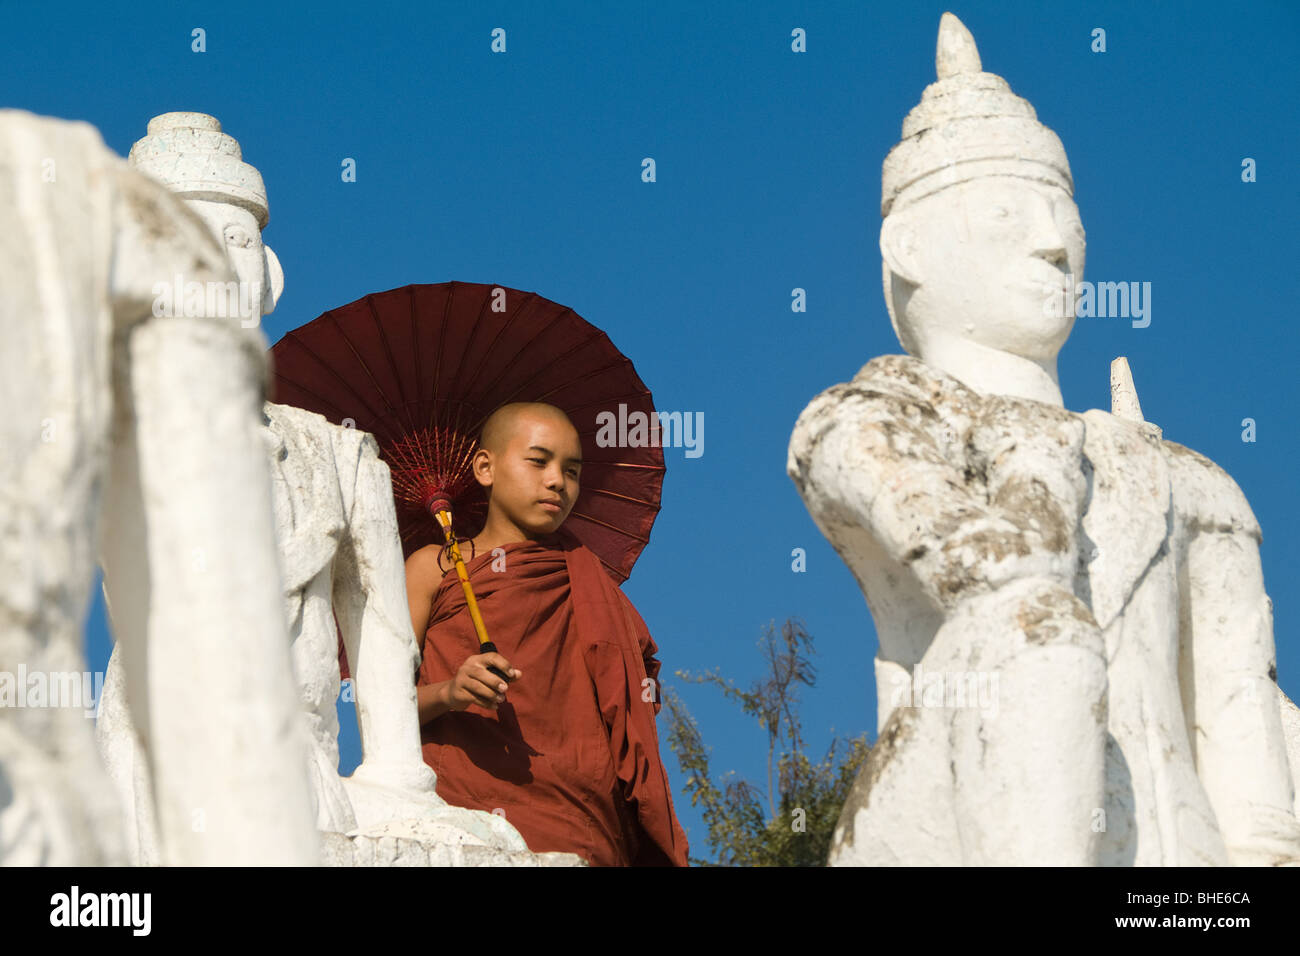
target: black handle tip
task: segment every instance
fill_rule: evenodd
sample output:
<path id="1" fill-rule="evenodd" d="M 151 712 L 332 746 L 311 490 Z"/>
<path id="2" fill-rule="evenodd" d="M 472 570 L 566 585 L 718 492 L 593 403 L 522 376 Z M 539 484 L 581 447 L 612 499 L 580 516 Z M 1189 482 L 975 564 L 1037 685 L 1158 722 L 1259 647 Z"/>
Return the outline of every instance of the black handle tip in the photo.
<path id="1" fill-rule="evenodd" d="M 484 654 L 489 653 L 497 653 L 497 647 L 490 641 L 480 643 L 480 653 Z M 508 683 L 512 680 L 496 666 L 489 665 L 488 670 L 492 673 Z"/>

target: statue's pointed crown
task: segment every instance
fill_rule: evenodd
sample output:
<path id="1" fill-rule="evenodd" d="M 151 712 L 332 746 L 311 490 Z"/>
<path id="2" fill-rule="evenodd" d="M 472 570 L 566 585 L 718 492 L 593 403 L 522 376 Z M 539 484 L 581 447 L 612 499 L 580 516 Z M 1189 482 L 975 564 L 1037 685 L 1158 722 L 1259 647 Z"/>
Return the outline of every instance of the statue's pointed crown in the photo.
<path id="1" fill-rule="evenodd" d="M 261 230 L 269 223 L 269 210 L 264 183 L 258 169 L 243 161 L 239 142 L 222 131 L 220 123 L 215 117 L 199 112 L 168 112 L 152 118 L 148 123 L 146 135 L 133 145 L 127 161 L 185 199 L 202 199 L 239 205 L 253 213 Z"/>
<path id="2" fill-rule="evenodd" d="M 902 127 L 902 140 L 887 154 L 882 167 L 882 217 L 941 189 L 979 176 L 1005 174 L 1031 178 L 1059 186 L 1073 195 L 1073 182 L 1062 143 L 1053 131 L 1039 122 L 1032 104 L 1012 92 L 1005 79 L 983 70 L 973 36 L 955 15 L 945 11 L 941 19 L 936 50 L 936 81 L 924 89 L 921 102 L 907 114 Z"/>

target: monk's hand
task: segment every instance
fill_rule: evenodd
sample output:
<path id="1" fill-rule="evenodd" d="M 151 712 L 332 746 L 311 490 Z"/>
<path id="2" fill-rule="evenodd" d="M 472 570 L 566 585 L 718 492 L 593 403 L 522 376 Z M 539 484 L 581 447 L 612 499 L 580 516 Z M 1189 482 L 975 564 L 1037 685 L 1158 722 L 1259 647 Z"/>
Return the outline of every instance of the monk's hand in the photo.
<path id="1" fill-rule="evenodd" d="M 520 678 L 523 673 L 512 666 L 508 660 L 498 653 L 485 653 L 467 658 L 451 681 L 447 692 L 451 710 L 464 710 L 475 704 L 495 711 L 499 703 L 504 702 L 508 684 L 488 669 L 493 666 L 509 676 L 511 682 Z"/>

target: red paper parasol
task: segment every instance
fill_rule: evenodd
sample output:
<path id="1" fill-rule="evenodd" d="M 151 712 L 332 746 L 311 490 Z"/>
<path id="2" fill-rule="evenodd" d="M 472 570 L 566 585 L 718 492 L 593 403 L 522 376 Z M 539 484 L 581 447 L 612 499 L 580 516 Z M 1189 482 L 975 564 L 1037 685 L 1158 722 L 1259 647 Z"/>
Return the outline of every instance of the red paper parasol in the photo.
<path id="1" fill-rule="evenodd" d="M 533 293 L 484 284 L 451 282 L 408 286 L 370 295 L 324 314 L 284 336 L 272 349 L 274 372 L 272 401 L 296 406 L 374 434 L 391 474 L 404 555 L 445 539 L 429 508 L 442 499 L 450 503 L 455 537 L 472 537 L 486 519 L 486 499 L 469 468 L 483 422 L 500 404 L 524 401 L 546 402 L 565 410 L 578 431 L 584 453 L 580 493 L 564 526 L 596 555 L 619 585 L 626 579 L 647 541 L 658 511 L 665 466 L 659 442 L 628 446 L 597 444 L 597 414 L 608 411 L 618 423 L 640 411 L 659 434 L 651 393 L 606 335 L 571 310 Z"/>

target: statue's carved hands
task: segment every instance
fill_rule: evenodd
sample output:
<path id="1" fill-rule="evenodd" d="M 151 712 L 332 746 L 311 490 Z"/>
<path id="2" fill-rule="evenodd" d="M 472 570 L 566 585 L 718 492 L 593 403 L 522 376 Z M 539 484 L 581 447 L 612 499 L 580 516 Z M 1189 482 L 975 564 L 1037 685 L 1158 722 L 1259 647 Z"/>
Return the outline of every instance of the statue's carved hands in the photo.
<path id="1" fill-rule="evenodd" d="M 414 762 L 410 761 L 381 763 L 373 760 L 363 761 L 348 779 L 355 784 L 361 784 L 378 789 L 394 791 L 398 793 L 434 793 L 436 782 L 436 775 L 429 766 L 422 761 Z"/>
<path id="2" fill-rule="evenodd" d="M 968 598 L 993 591 L 1012 581 L 1033 578 L 1047 578 L 1069 588 L 1074 569 L 1070 557 L 1045 546 L 1036 532 L 1015 521 L 992 514 L 976 514 L 951 534 L 939 540 L 936 547 L 918 547 L 903 558 L 938 607 L 951 610 Z"/>
<path id="3" fill-rule="evenodd" d="M 951 378 L 908 356 L 882 356 L 869 362 L 851 383 L 834 386 L 812 400 L 793 432 L 787 468 L 811 512 L 840 552 L 851 557 L 861 547 L 852 538 L 863 529 L 893 561 L 906 567 L 936 607 L 950 610 L 967 598 L 1024 578 L 1049 578 L 1071 590 L 1075 571 L 1076 533 L 1088 486 L 1082 464 L 1083 421 L 1064 410 L 1032 401 L 977 394 Z"/>
<path id="4" fill-rule="evenodd" d="M 342 781 L 354 814 L 357 829 L 361 831 L 388 821 L 430 816 L 444 810 L 447 804 L 436 792 L 436 773 L 421 759 L 414 761 L 393 762 L 363 761 L 350 776 L 343 777 Z"/>
<path id="5" fill-rule="evenodd" d="M 1084 422 L 1064 409 L 1036 402 L 996 395 L 986 397 L 967 438 L 968 479 L 984 493 L 989 513 L 1011 534 L 1005 546 L 1026 560 L 1024 572 L 1049 575 L 1069 587 L 1074 575 L 1078 545 L 1077 531 L 1086 503 L 1087 483 L 1083 461 Z"/>

